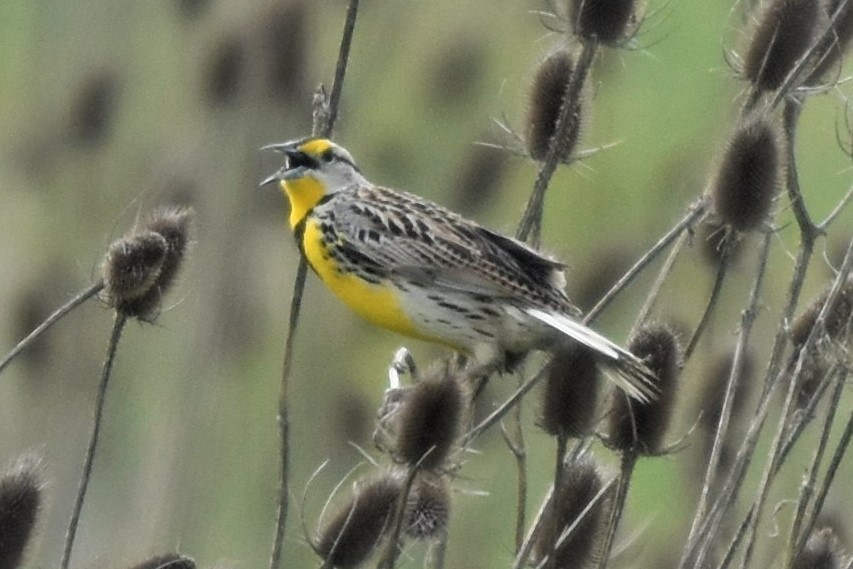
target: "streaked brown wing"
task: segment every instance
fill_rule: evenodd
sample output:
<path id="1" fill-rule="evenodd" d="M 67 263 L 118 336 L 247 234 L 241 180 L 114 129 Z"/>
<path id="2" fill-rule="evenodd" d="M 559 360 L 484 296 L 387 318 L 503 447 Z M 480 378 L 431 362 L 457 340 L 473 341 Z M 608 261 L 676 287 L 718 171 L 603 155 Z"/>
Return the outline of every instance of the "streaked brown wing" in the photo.
<path id="1" fill-rule="evenodd" d="M 375 266 L 386 268 L 389 275 L 400 275 L 419 284 L 467 292 L 512 298 L 525 298 L 549 304 L 565 302 L 565 294 L 559 286 L 563 265 L 545 257 L 522 243 L 489 230 L 438 205 L 409 194 L 378 187 L 345 190 L 316 209 L 317 216 L 331 218 L 340 244 L 371 260 Z"/>

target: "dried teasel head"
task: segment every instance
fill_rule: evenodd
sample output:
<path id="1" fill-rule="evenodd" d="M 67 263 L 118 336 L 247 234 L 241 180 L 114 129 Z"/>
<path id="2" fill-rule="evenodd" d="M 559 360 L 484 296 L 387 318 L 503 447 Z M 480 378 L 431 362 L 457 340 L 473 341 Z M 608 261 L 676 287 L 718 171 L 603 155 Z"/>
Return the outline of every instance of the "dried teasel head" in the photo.
<path id="1" fill-rule="evenodd" d="M 760 8 L 753 28 L 748 34 L 748 41 L 744 51 L 742 75 L 758 89 L 764 91 L 774 91 L 780 87 L 815 40 L 822 20 L 822 10 L 817 0 L 766 0 Z"/>
<path id="2" fill-rule="evenodd" d="M 636 30 L 637 24 L 637 0 L 567 0 L 567 12 L 570 25 L 574 35 L 587 42 L 593 41 L 611 45 L 620 45 L 632 37 Z"/>
<path id="3" fill-rule="evenodd" d="M 850 275 L 842 285 L 833 305 L 828 309 L 824 323 L 825 333 L 829 340 L 836 341 L 843 341 L 843 335 L 849 331 L 850 320 L 853 315 L 853 275 Z M 791 338 L 794 345 L 800 347 L 805 344 L 817 321 L 818 316 L 828 301 L 832 287 L 828 287 L 811 302 L 803 312 L 794 319 L 790 329 Z"/>
<path id="4" fill-rule="evenodd" d="M 610 425 L 608 443 L 612 448 L 627 452 L 635 452 L 642 455 L 655 455 L 660 451 L 665 433 L 674 409 L 682 356 L 681 347 L 675 335 L 668 327 L 658 324 L 642 327 L 629 342 L 628 349 L 644 362 L 658 379 L 657 385 L 659 393 L 656 399 L 645 403 L 638 402 L 620 393 L 616 393 L 613 408 L 610 413 Z"/>
<path id="5" fill-rule="evenodd" d="M 154 319 L 159 310 L 162 296 L 173 284 L 189 245 L 193 211 L 188 208 L 171 207 L 158 209 L 152 214 L 139 230 L 116 241 L 109 248 L 102 267 L 104 286 L 103 296 L 107 304 L 126 316 L 146 321 Z"/>
<path id="6" fill-rule="evenodd" d="M 405 521 L 403 525 L 403 529 L 406 535 L 414 539 L 426 540 L 439 538 L 446 532 L 450 516 L 451 500 L 450 487 L 445 477 L 419 476 L 416 480 L 412 488 L 405 513 Z"/>
<path id="7" fill-rule="evenodd" d="M 601 533 L 604 514 L 607 510 L 607 501 L 605 496 L 598 496 L 604 486 L 601 474 L 595 462 L 587 457 L 578 460 L 566 467 L 566 474 L 560 488 L 555 490 L 554 498 L 543 514 L 542 525 L 532 549 L 532 556 L 538 566 L 547 557 L 556 556 L 556 567 L 583 567 L 585 562 L 593 556 Z M 561 544 L 557 545 L 559 537 L 573 525 L 575 526 Z"/>
<path id="8" fill-rule="evenodd" d="M 533 159 L 541 161 L 546 158 L 551 140 L 554 135 L 568 85 L 572 79 L 575 67 L 574 56 L 567 50 L 563 49 L 553 53 L 544 59 L 537 69 L 529 97 L 529 109 L 527 121 L 527 140 L 528 153 Z M 581 88 L 576 99 L 565 103 L 569 105 L 569 124 L 562 137 L 555 141 L 558 160 L 564 162 L 570 159 L 579 139 L 582 122 L 583 96 Z"/>
<path id="9" fill-rule="evenodd" d="M 822 40 L 815 56 L 816 63 L 809 77 L 805 82 L 809 85 L 817 85 L 833 70 L 837 71 L 840 66 L 842 57 L 847 49 L 853 36 L 853 4 L 840 0 L 825 0 L 820 3 L 824 11 L 826 20 L 831 27 L 828 35 Z"/>
<path id="10" fill-rule="evenodd" d="M 598 368 L 595 357 L 589 349 L 575 342 L 558 350 L 548 365 L 548 372 L 543 397 L 541 425 L 544 430 L 553 436 L 579 438 L 590 434 L 594 428 L 598 404 Z"/>
<path id="11" fill-rule="evenodd" d="M 466 406 L 466 393 L 460 381 L 451 374 L 441 373 L 424 379 L 414 385 L 406 394 L 397 419 L 396 456 L 403 461 L 429 470 L 441 467 L 455 445 Z"/>
<path id="12" fill-rule="evenodd" d="M 804 546 L 791 565 L 791 569 L 844 569 L 847 563 L 847 557 L 841 541 L 831 528 L 825 527 L 812 532 Z"/>
<path id="13" fill-rule="evenodd" d="M 315 546 L 317 553 L 333 567 L 356 567 L 365 561 L 373 552 L 388 527 L 402 489 L 401 477 L 394 473 L 388 472 L 356 483 L 353 495 L 346 505 L 321 528 Z"/>
<path id="14" fill-rule="evenodd" d="M 759 115 L 748 119 L 737 126 L 726 148 L 712 184 L 711 193 L 714 212 L 724 224 L 738 231 L 751 231 L 759 228 L 769 219 L 772 205 L 781 184 L 784 159 L 783 143 L 775 123 L 770 116 Z"/>
<path id="15" fill-rule="evenodd" d="M 20 566 L 27 545 L 35 528 L 42 501 L 42 490 L 44 486 L 42 478 L 42 460 L 35 455 L 24 455 L 16 460 L 0 479 L 0 567 L 13 569 Z"/>

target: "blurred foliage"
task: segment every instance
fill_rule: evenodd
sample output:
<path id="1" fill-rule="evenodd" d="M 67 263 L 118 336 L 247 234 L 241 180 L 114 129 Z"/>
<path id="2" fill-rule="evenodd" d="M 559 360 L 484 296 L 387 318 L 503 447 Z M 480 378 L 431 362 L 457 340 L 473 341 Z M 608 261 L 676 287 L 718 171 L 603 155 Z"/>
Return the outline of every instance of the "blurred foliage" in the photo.
<path id="1" fill-rule="evenodd" d="M 106 245 L 158 204 L 191 204 L 199 213 L 195 250 L 168 307 L 154 325 L 130 325 L 120 348 L 105 417 L 105 431 L 73 561 L 80 566 L 116 566 L 176 547 L 206 568 L 223 559 L 243 567 L 264 567 L 271 543 L 277 467 L 276 403 L 284 334 L 298 251 L 286 230 L 283 197 L 257 183 L 280 165 L 277 156 L 258 151 L 262 145 L 305 135 L 310 129 L 311 93 L 318 83 L 331 81 L 346 4 L 343 0 L 123 0 L 8 0 L 0 4 L 0 266 L 0 346 L 11 347 L 36 321 L 96 278 Z M 352 151 L 371 180 L 423 194 L 503 231 L 512 232 L 535 177 L 535 165 L 516 156 L 481 157 L 474 141 L 498 141 L 495 118 L 523 133 L 526 93 L 535 66 L 561 39 L 543 26 L 538 1 L 365 0 L 359 17 L 336 138 Z M 582 148 L 619 143 L 556 176 L 547 199 L 543 246 L 569 264 L 570 291 L 609 276 L 609 264 L 637 257 L 673 224 L 701 191 L 741 100 L 724 52 L 739 45 L 740 18 L 726 2 L 653 2 L 635 50 L 607 51 L 597 64 Z M 372 419 L 385 385 L 386 367 L 402 339 L 359 322 L 309 276 L 294 362 L 291 520 L 286 545 L 287 566 L 310 566 L 315 560 L 299 531 L 302 502 L 311 528 L 331 489 L 371 448 Z M 57 562 L 82 460 L 100 362 L 111 324 L 106 308 L 91 302 L 55 327 L 34 350 L 0 377 L 0 459 L 34 448 L 45 453 L 49 496 L 28 566 L 47 566 Z M 448 567 L 507 567 L 512 553 L 514 494 L 513 460 L 496 430 L 483 438 L 456 485 Z M 674 459 L 641 460 L 628 506 L 628 525 L 644 528 L 641 567 L 668 554 L 683 533 L 696 496 L 693 471 L 680 466 L 700 459 L 690 448 Z M 847 162 L 835 134 L 844 130 L 844 105 L 837 89 L 808 102 L 802 121 L 799 168 L 806 201 L 815 218 L 824 217 L 851 183 Z M 701 351 L 684 372 L 684 400 L 699 393 L 694 381 L 705 362 L 731 344 L 752 275 L 753 241 L 748 240 Z M 680 262 L 655 317 L 688 329 L 696 322 L 714 276 L 695 249 Z M 798 238 L 783 198 L 780 229 L 763 304 L 770 315 L 780 308 Z M 524 406 L 530 447 L 531 509 L 537 505 L 551 475 L 552 440 L 533 425 L 539 410 L 531 398 Z M 652 279 L 649 272 L 609 309 L 598 327 L 622 339 Z M 853 217 L 847 210 L 824 242 L 832 258 L 853 232 Z M 806 300 L 832 278 L 830 263 L 818 258 L 808 276 Z M 457 181 L 477 177 L 472 161 L 501 172 L 482 189 Z M 486 393 L 486 405 L 502 400 L 515 382 L 495 380 Z M 678 439 L 697 418 L 686 404 L 669 436 Z M 405 340 L 423 364 L 443 351 Z M 799 468 L 775 489 L 777 500 L 797 489 Z M 759 321 L 756 343 L 763 346 L 776 323 L 769 317 Z M 839 504 L 853 500 L 849 484 L 837 484 L 832 499 Z M 329 465 L 307 486 L 312 473 L 328 458 Z M 849 459 L 839 480 L 852 479 Z"/>

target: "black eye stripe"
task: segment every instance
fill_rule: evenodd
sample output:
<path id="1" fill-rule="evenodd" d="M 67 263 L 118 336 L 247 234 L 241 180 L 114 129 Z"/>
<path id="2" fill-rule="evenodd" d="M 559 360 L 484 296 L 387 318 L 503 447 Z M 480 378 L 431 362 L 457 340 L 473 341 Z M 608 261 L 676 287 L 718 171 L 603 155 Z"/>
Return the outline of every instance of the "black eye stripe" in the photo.
<path id="1" fill-rule="evenodd" d="M 319 161 L 315 158 L 303 152 L 295 153 L 288 156 L 288 168 L 305 167 L 311 169 L 315 169 L 319 167 Z"/>

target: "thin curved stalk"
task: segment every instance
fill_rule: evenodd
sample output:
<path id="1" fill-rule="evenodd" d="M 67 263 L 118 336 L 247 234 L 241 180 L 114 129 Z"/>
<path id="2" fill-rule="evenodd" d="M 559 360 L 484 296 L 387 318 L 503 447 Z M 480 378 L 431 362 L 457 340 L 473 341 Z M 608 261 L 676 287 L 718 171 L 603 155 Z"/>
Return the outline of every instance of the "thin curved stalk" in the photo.
<path id="1" fill-rule="evenodd" d="M 623 512 L 626 501 L 631 480 L 638 456 L 634 450 L 629 450 L 622 453 L 620 474 L 616 492 L 616 496 L 613 505 L 611 509 L 604 540 L 597 565 L 598 569 L 604 569 L 607 565 L 613 545 L 617 528 Z"/>
<path id="2" fill-rule="evenodd" d="M 114 323 L 102 369 L 95 405 L 93 425 L 84 461 L 83 469 L 65 539 L 63 554 L 60 565 L 60 569 L 68 569 L 78 526 L 89 483 L 100 434 L 103 412 L 107 388 L 121 334 L 128 317 L 124 315 L 116 313 Z"/>
<path id="3" fill-rule="evenodd" d="M 289 457 L 290 453 L 289 436 L 290 432 L 288 402 L 289 384 L 292 365 L 294 341 L 297 329 L 307 273 L 307 262 L 300 256 L 292 293 L 288 331 L 286 335 L 279 395 L 278 416 L 280 447 L 280 468 L 277 495 L 277 508 L 273 544 L 269 562 L 269 569 L 276 569 L 281 566 L 289 497 Z M 340 99 L 351 47 L 360 0 L 350 0 L 341 41 L 333 86 L 329 99 L 315 100 L 315 117 L 323 117 L 322 121 L 315 121 L 313 134 L 321 134 L 327 137 L 332 134 L 337 117 Z"/>
<path id="4" fill-rule="evenodd" d="M 17 344 L 4 358 L 0 363 L 0 374 L 10 364 L 13 359 L 54 324 L 72 310 L 87 300 L 100 292 L 104 287 L 104 282 L 101 280 L 81 292 L 67 303 L 58 309 L 28 335 Z"/>
<path id="5" fill-rule="evenodd" d="M 701 197 L 697 202 L 692 205 L 688 213 L 669 231 L 654 244 L 622 277 L 599 301 L 585 316 L 583 320 L 584 324 L 588 324 L 595 320 L 599 315 L 622 290 L 627 287 L 642 270 L 664 249 L 703 216 L 707 209 L 707 202 L 705 197 Z"/>
<path id="6" fill-rule="evenodd" d="M 678 568 L 684 569 L 695 552 L 695 548 L 699 547 L 697 560 L 693 564 L 700 567 L 711 536 L 715 531 L 709 525 L 713 518 L 707 514 L 710 491 L 714 484 L 722 448 L 728 429 L 734 396 L 741 374 L 741 364 L 751 333 L 753 325 L 758 313 L 758 302 L 765 275 L 771 240 L 771 234 L 767 233 L 764 237 L 759 257 L 758 270 L 750 294 L 746 309 L 742 312 L 741 327 L 735 350 L 734 359 L 725 394 L 712 449 L 687 543 Z"/>
<path id="7" fill-rule="evenodd" d="M 704 311 L 684 352 L 683 357 L 684 361 L 689 360 L 706 328 L 715 307 L 717 306 L 730 262 L 732 247 L 731 239 L 726 239 L 719 264 L 713 287 Z"/>

